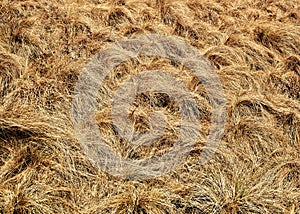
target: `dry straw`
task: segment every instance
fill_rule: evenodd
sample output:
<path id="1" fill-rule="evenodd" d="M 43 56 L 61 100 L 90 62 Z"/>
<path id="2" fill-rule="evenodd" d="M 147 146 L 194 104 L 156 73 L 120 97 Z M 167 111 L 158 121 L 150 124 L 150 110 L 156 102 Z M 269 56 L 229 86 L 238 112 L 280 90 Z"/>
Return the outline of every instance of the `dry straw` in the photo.
<path id="1" fill-rule="evenodd" d="M 0 4 L 0 213 L 191 213 L 300 213 L 300 17 L 300 5 L 298 0 L 241 1 L 180 0 L 137 1 L 133 0 L 105 1 L 90 0 L 34 1 L 2 0 Z M 167 174 L 144 181 L 124 180 L 113 176 L 93 166 L 82 150 L 74 132 L 71 110 L 74 87 L 84 66 L 101 48 L 127 36 L 152 33 L 177 37 L 201 51 L 213 66 L 223 85 L 226 97 L 227 119 L 225 135 L 214 157 L 202 166 L 198 163 L 210 127 L 211 109 L 208 96 L 203 86 L 187 68 L 171 60 L 158 57 L 140 57 L 122 63 L 108 75 L 97 96 L 98 104 L 95 117 L 106 144 L 125 157 L 137 159 L 162 155 L 172 147 L 178 136 L 178 124 L 180 113 L 173 99 L 166 94 L 151 92 L 139 95 L 132 105 L 130 118 L 136 130 L 142 133 L 149 129 L 148 114 L 155 109 L 164 111 L 168 122 L 165 136 L 150 146 L 133 147 L 118 135 L 110 116 L 111 94 L 123 81 L 145 70 L 169 70 L 186 84 L 189 90 L 198 95 L 196 101 L 200 119 L 199 138 L 185 161 Z"/>

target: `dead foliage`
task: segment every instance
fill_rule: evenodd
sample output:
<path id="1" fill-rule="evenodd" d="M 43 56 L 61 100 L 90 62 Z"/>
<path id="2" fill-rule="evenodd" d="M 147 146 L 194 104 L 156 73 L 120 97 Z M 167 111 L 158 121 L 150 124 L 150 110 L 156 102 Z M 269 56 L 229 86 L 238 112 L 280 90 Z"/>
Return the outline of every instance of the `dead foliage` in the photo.
<path id="1" fill-rule="evenodd" d="M 118 0 L 108 1 L 88 0 L 38 1 L 2 0 L 0 4 L 0 213 L 191 213 L 300 213 L 300 18 L 300 3 L 296 0 L 241 1 L 189 0 L 156 0 Z M 225 135 L 214 158 L 202 166 L 197 163 L 210 126 L 210 105 L 203 86 L 183 67 L 166 59 L 146 57 L 132 60 L 121 64 L 106 78 L 105 85 L 99 89 L 99 105 L 95 113 L 100 130 L 108 144 L 122 155 L 134 159 L 160 155 L 172 148 L 178 134 L 179 111 L 173 99 L 164 94 L 151 92 L 139 95 L 133 104 L 130 118 L 137 132 L 146 132 L 149 128 L 148 114 L 157 109 L 164 111 L 169 121 L 166 136 L 151 146 L 133 148 L 120 138 L 109 116 L 111 93 L 127 78 L 147 69 L 169 70 L 186 84 L 190 90 L 197 94 L 196 101 L 200 111 L 201 137 L 185 161 L 173 171 L 163 176 L 145 181 L 121 180 L 97 169 L 83 153 L 74 133 L 71 115 L 71 105 L 74 86 L 83 66 L 104 46 L 127 36 L 151 33 L 176 36 L 199 49 L 209 60 L 222 81 L 227 101 L 227 119 Z"/>

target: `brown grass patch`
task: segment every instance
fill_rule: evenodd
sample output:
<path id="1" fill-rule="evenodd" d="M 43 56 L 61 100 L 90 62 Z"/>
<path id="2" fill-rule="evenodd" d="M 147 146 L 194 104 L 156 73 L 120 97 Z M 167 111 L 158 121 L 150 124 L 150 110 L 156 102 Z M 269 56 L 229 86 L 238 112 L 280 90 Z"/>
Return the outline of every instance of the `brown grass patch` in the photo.
<path id="1" fill-rule="evenodd" d="M 2 0 L 0 4 L 0 213 L 206 213 L 300 213 L 300 19 L 300 3 L 296 0 L 261 1 L 257 0 L 233 1 L 196 0 L 186 1 L 160 0 L 156 1 L 140 0 L 99 1 L 95 0 L 37 1 Z M 228 118 L 225 135 L 214 158 L 200 167 L 198 160 L 209 127 L 210 107 L 204 88 L 185 69 L 167 60 L 158 58 L 144 58 L 127 62 L 116 68 L 106 80 L 107 85 L 99 90 L 99 108 L 96 113 L 98 125 L 109 145 L 122 154 L 131 158 L 158 155 L 171 148 L 177 132 L 178 110 L 165 94 L 145 94 L 138 98 L 133 106 L 136 110 L 131 119 L 140 132 L 147 130 L 147 113 L 154 109 L 164 110 L 171 122 L 168 127 L 168 135 L 154 146 L 131 149 L 116 133 L 108 115 L 110 92 L 129 76 L 145 69 L 169 69 L 198 94 L 197 104 L 201 112 L 201 134 L 204 138 L 199 140 L 191 153 L 182 164 L 169 174 L 146 181 L 121 180 L 95 168 L 83 153 L 74 133 L 71 115 L 71 105 L 74 86 L 83 67 L 102 47 L 124 37 L 148 33 L 154 33 L 177 36 L 200 50 L 212 63 L 223 84 L 226 93 Z"/>

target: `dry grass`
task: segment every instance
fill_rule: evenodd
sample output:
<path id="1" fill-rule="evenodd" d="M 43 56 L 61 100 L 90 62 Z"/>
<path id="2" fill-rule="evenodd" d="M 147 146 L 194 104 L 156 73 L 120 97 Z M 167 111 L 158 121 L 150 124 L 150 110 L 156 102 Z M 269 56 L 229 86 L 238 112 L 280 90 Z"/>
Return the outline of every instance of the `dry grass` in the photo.
<path id="1" fill-rule="evenodd" d="M 296 0 L 236 0 L 232 1 L 202 0 L 181 1 L 165 0 L 149 1 L 136 0 L 102 1 L 98 0 L 76 1 L 67 0 L 41 1 L 2 0 L 0 4 L 0 213 L 199 213 L 300 213 L 300 20 L 300 3 Z M 70 112 L 74 86 L 81 70 L 93 55 L 104 46 L 126 36 L 153 33 L 177 36 L 200 50 L 212 63 L 223 84 L 226 94 L 228 116 L 225 135 L 214 158 L 202 166 L 197 163 L 205 138 L 201 139 L 184 162 L 173 171 L 163 176 L 145 181 L 127 181 L 112 176 L 95 168 L 83 153 L 75 136 Z M 195 81 L 185 69 L 167 60 L 158 58 L 141 58 L 124 63 L 114 70 L 106 80 L 107 85 L 99 90 L 99 108 L 96 113 L 99 127 L 110 145 L 123 155 L 134 159 L 159 154 L 171 147 L 176 134 L 176 124 L 178 113 L 171 100 L 163 94 L 145 94 L 136 100 L 135 113 L 132 117 L 136 129 L 141 132 L 147 130 L 147 112 L 156 109 L 164 110 L 171 122 L 169 135 L 153 147 L 136 148 L 132 150 L 124 144 L 114 129 L 108 116 L 110 92 L 129 76 L 145 69 L 167 69 L 172 71 L 199 95 L 198 105 L 201 110 L 201 134 L 206 135 L 210 117 L 208 100 L 201 84 Z"/>

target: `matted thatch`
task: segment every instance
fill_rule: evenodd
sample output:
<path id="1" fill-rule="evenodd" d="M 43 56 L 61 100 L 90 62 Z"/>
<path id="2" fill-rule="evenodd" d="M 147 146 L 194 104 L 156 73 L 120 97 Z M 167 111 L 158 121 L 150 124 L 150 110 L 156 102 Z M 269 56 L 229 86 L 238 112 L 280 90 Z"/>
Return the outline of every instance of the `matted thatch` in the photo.
<path id="1" fill-rule="evenodd" d="M 2 0 L 0 4 L 0 213 L 201 213 L 300 213 L 300 2 L 296 0 L 245 0 L 241 1 L 193 0 L 186 1 L 160 0 L 155 1 L 129 0 L 111 1 L 89 0 L 85 1 L 57 0 L 50 1 L 42 0 Z M 157 93 L 141 94 L 132 105 L 133 111 L 131 119 L 137 131 L 143 132 L 149 129 L 147 115 L 154 109 L 164 110 L 169 121 L 166 136 L 153 145 L 131 149 L 129 144 L 123 141 L 115 130 L 110 117 L 110 94 L 127 78 L 147 69 L 169 70 L 186 84 L 190 90 L 198 94 L 197 104 L 200 110 L 201 137 L 187 158 L 171 172 L 159 177 L 141 181 L 125 180 L 113 176 L 95 167 L 82 150 L 74 132 L 71 110 L 73 92 L 77 79 L 86 63 L 103 47 L 125 37 L 152 33 L 173 36 L 181 39 L 201 51 L 212 64 L 223 85 L 227 102 L 227 118 L 225 134 L 214 157 L 203 165 L 197 164 L 210 126 L 210 105 L 204 89 L 185 68 L 169 60 L 157 57 L 143 57 L 125 62 L 112 71 L 99 91 L 99 107 L 96 112 L 96 118 L 101 132 L 108 145 L 124 156 L 134 159 L 159 155 L 171 148 L 177 135 L 176 123 L 180 120 L 178 110 L 172 99 L 165 94 Z"/>

